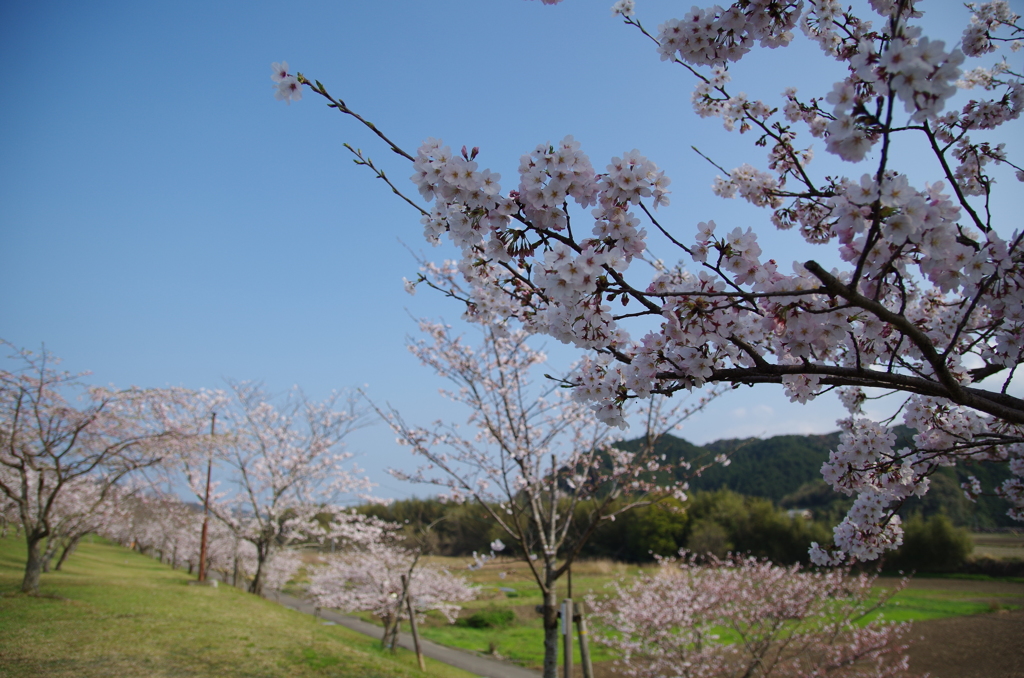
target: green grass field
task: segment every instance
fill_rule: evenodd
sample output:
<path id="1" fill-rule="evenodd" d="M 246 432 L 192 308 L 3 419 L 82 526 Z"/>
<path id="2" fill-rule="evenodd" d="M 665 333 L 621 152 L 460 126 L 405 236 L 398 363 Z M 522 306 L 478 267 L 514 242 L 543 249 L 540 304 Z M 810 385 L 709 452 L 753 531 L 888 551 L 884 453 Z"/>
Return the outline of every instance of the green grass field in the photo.
<path id="1" fill-rule="evenodd" d="M 394 656 L 379 650 L 379 641 L 336 626 L 324 626 L 309 617 L 227 586 L 212 588 L 188 586 L 188 574 L 97 538 L 82 544 L 60 573 L 44 574 L 40 598 L 19 594 L 25 550 L 23 539 L 0 539 L 0 673 L 1 677 L 77 676 L 320 677 L 394 677 L 419 675 L 413 654 L 401 650 Z M 433 616 L 422 629 L 423 636 L 445 645 L 507 658 L 526 666 L 538 667 L 542 660 L 542 627 L 534 606 L 542 602 L 523 563 L 492 562 L 469 576 L 481 587 L 480 599 L 467 604 L 463 617 L 488 607 L 511 608 L 517 617 L 511 627 L 482 629 L 450 625 Z M 991 603 L 979 602 L 976 594 L 927 588 L 905 589 L 880 612 L 889 620 L 910 621 L 983 613 L 993 609 Z M 639 567 L 604 561 L 578 563 L 575 569 L 573 597 L 581 600 L 587 592 L 601 593 L 613 579 L 635 575 Z M 459 678 L 471 675 L 428 660 L 428 674 Z M 604 648 L 592 647 L 594 662 L 603 663 L 613 658 Z M 465 559 L 437 559 L 456 572 L 465 569 Z"/>
<path id="2" fill-rule="evenodd" d="M 24 564 L 25 540 L 12 537 L 0 540 L 0 672 L 3 678 L 144 676 L 165 677 L 328 678 L 392 678 L 420 676 L 413 653 L 401 650 L 394 656 L 379 650 L 379 641 L 336 626 L 323 626 L 313 618 L 227 586 L 214 588 L 188 586 L 188 574 L 98 538 L 82 544 L 60 572 L 44 574 L 39 598 L 19 593 Z M 428 660 L 428 675 L 466 678 L 471 674 Z"/>
<path id="3" fill-rule="evenodd" d="M 462 617 L 489 607 L 510 607 L 516 612 L 516 624 L 504 629 L 479 629 L 462 626 L 451 626 L 438 617 L 432 617 L 421 631 L 423 636 L 441 644 L 482 653 L 494 653 L 528 667 L 540 668 L 543 658 L 543 631 L 539 614 L 533 608 L 542 601 L 524 563 L 510 561 L 492 561 L 479 570 L 465 573 L 476 583 L 483 587 L 480 598 L 466 605 Z M 890 599 L 889 603 L 871 616 L 869 620 L 882 615 L 889 621 L 917 621 L 985 613 L 993 610 L 991 602 L 978 602 L 976 593 L 936 589 L 906 589 Z M 629 578 L 642 570 L 651 571 L 657 568 L 653 564 L 642 567 L 607 561 L 582 561 L 574 567 L 573 593 L 576 600 L 581 600 L 589 593 L 602 594 L 609 583 L 620 577 Z M 448 566 L 453 572 L 464 571 L 468 559 L 448 558 L 433 558 L 429 560 Z M 591 647 L 593 660 L 597 663 L 613 660 L 614 656 L 601 646 Z M 984 594 L 985 598 L 1002 597 L 1013 598 L 1013 594 Z M 558 595 L 564 597 L 566 582 L 561 580 Z M 515 589 L 513 594 L 502 592 L 500 588 Z M 579 661 L 578 644 L 575 649 L 577 665 Z M 366 621 L 377 621 L 367 614 Z M 895 582 L 884 582 L 889 587 Z M 1002 605 L 1012 609 L 1014 605 Z"/>

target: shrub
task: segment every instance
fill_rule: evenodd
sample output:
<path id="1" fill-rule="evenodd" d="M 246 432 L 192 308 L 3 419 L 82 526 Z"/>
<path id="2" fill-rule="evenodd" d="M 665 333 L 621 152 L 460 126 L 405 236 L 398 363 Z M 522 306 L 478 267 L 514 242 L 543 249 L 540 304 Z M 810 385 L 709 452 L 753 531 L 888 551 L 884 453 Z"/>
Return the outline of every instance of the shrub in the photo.
<path id="1" fill-rule="evenodd" d="M 514 623 L 516 617 L 514 610 L 506 608 L 489 607 L 475 613 L 468 617 L 458 620 L 457 624 L 461 626 L 467 626 L 471 628 L 504 628 Z"/>
<path id="2" fill-rule="evenodd" d="M 911 518 L 904 525 L 904 544 L 894 553 L 885 558 L 885 569 L 912 570 L 923 572 L 948 572 L 960 569 L 973 549 L 973 544 L 966 529 L 954 527 L 948 517 L 942 514 L 937 514 L 925 520 L 918 515 Z"/>

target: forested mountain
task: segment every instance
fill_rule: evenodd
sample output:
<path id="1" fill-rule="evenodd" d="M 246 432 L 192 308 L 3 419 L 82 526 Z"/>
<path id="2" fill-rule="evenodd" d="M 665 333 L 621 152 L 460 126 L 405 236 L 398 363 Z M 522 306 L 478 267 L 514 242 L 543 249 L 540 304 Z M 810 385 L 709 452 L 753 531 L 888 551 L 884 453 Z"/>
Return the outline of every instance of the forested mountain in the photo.
<path id="1" fill-rule="evenodd" d="M 665 454 L 669 463 L 674 466 L 679 477 L 685 477 L 688 471 L 678 463 L 685 460 L 695 467 L 712 461 L 717 455 L 726 454 L 730 460 L 729 466 L 714 464 L 699 476 L 690 480 L 691 489 L 714 490 L 726 488 L 745 495 L 768 498 L 777 503 L 784 497 L 800 488 L 804 483 L 820 478 L 821 465 L 828 459 L 829 451 L 838 445 L 839 432 L 822 435 L 786 435 L 763 439 L 723 439 L 704 446 L 696 446 L 683 439 L 668 435 L 662 438 L 657 448 L 658 454 Z M 621 445 L 626 449 L 636 449 L 637 441 L 630 441 Z"/>
<path id="2" fill-rule="evenodd" d="M 656 453 L 666 455 L 666 459 L 680 478 L 690 473 L 680 462 L 688 462 L 695 468 L 712 461 L 717 455 L 726 454 L 730 461 L 729 466 L 713 465 L 689 481 L 691 489 L 709 491 L 728 489 L 747 496 L 767 498 L 784 508 L 810 508 L 818 519 L 839 520 L 851 500 L 827 487 L 821 477 L 821 466 L 839 443 L 839 432 L 820 435 L 782 435 L 769 438 L 725 439 L 700 446 L 670 435 L 663 436 Z M 1018 525 L 1006 515 L 1007 504 L 997 497 L 981 497 L 976 505 L 964 497 L 959 485 L 972 475 L 977 476 L 984 486 L 990 487 L 1008 477 L 1007 469 L 991 464 L 971 464 L 943 469 L 933 476 L 929 493 L 923 498 L 909 500 L 901 512 L 908 516 L 919 513 L 926 517 L 943 512 L 957 525 L 977 529 Z M 898 446 L 909 445 L 914 432 L 904 427 L 897 427 Z M 640 441 L 628 441 L 621 444 L 622 449 L 636 450 Z"/>

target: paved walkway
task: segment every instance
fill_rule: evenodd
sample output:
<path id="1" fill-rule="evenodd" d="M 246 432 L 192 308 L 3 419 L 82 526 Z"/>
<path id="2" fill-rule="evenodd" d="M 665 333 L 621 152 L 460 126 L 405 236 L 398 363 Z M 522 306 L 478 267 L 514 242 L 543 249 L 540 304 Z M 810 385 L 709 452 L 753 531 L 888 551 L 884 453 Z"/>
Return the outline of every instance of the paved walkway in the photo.
<path id="1" fill-rule="evenodd" d="M 514 665 L 434 643 L 421 637 L 420 644 L 424 655 L 433 659 L 486 678 L 539 678 L 539 673 Z M 363 634 L 380 639 L 383 629 L 358 619 L 327 610 L 321 610 L 319 615 L 323 620 L 331 621 Z M 309 614 L 315 614 L 315 608 L 310 602 L 283 594 L 271 594 L 284 606 Z M 410 633 L 399 633 L 398 645 L 411 651 L 415 651 Z"/>

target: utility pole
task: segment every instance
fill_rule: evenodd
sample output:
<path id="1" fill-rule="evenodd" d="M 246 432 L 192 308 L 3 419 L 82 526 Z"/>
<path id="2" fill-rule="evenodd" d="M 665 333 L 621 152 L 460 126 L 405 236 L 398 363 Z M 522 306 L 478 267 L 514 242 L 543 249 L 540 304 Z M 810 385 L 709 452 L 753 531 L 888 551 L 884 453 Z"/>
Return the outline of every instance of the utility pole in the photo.
<path id="1" fill-rule="evenodd" d="M 204 501 L 204 517 L 201 535 L 201 543 L 198 582 L 206 582 L 206 570 L 208 539 L 209 500 L 212 466 L 212 446 L 208 459 L 208 465 Z M 214 437 L 216 412 L 213 412 L 211 416 L 211 426 L 210 430 L 211 440 L 211 446 Z"/>

